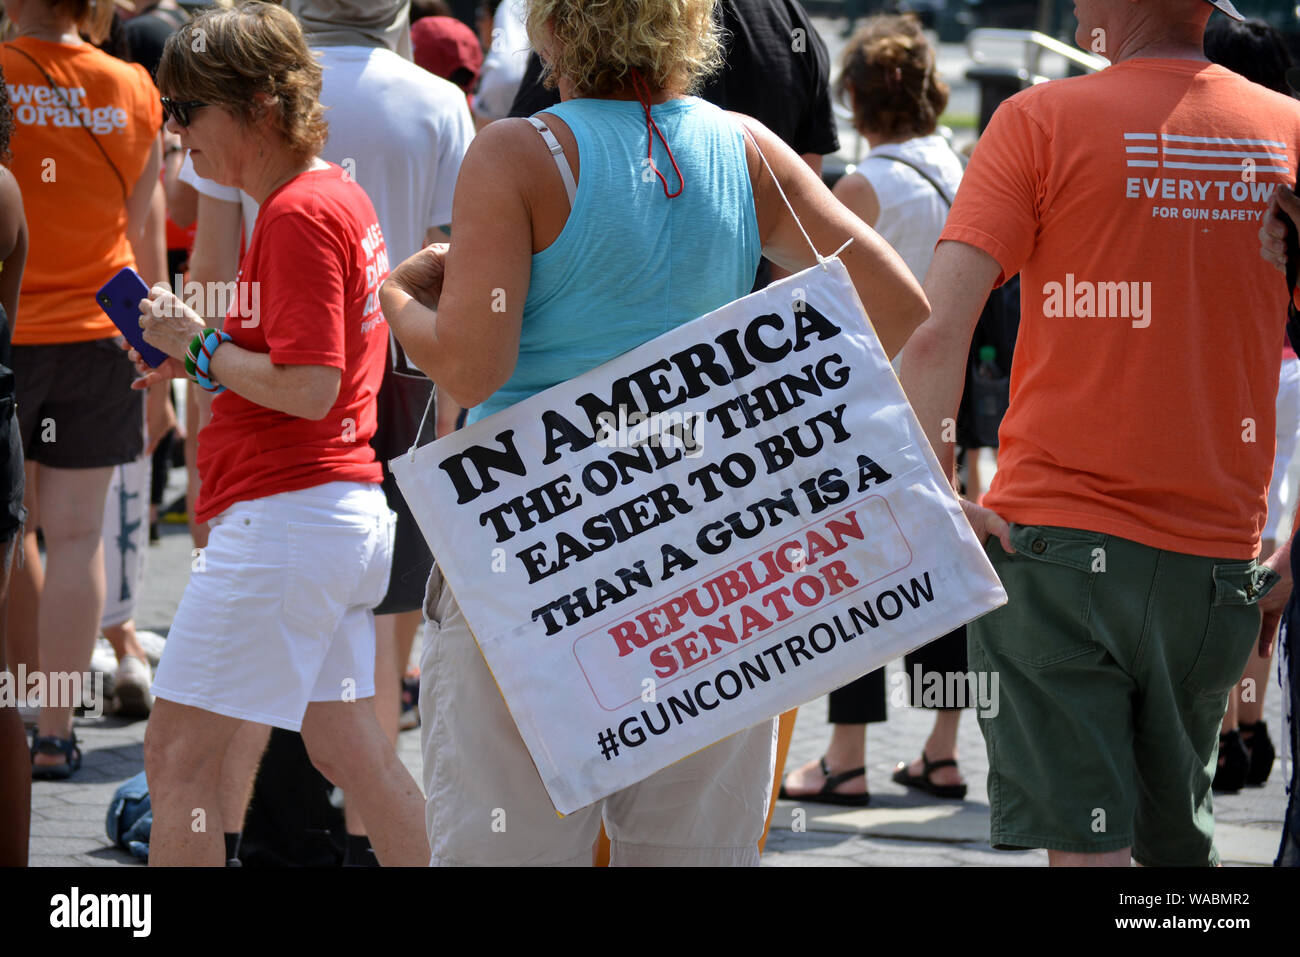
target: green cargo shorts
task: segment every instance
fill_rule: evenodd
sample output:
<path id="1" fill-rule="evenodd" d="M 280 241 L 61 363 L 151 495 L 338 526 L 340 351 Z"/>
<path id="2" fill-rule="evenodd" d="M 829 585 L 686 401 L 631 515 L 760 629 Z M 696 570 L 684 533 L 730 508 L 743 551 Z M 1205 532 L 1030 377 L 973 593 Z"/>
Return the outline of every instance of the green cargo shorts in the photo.
<path id="1" fill-rule="evenodd" d="M 1145 866 L 1214 866 L 1212 783 L 1217 761 L 1218 734 L 1229 696 L 1257 640 L 1261 620 L 1257 603 L 1278 578 L 1253 560 L 1225 561 L 1160 550 L 1102 533 L 1056 527 L 1012 525 L 1011 538 L 1017 553 L 1009 556 L 991 536 L 986 550 L 1010 598 L 1006 605 L 967 626 L 971 669 L 998 675 L 999 701 L 979 714 L 988 753 L 992 846 L 1001 849 L 1041 848 L 1096 853 L 1132 847 L 1134 859 Z"/>

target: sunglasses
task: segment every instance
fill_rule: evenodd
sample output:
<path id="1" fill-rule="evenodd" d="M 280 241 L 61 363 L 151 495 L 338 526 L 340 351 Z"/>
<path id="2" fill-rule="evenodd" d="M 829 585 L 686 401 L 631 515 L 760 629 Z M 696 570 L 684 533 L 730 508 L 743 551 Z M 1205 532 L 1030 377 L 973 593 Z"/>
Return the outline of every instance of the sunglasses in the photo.
<path id="1" fill-rule="evenodd" d="M 177 102 L 168 97 L 164 96 L 160 98 L 165 117 L 172 118 L 182 127 L 190 126 L 191 110 L 209 105 L 201 101 L 195 101 Z"/>

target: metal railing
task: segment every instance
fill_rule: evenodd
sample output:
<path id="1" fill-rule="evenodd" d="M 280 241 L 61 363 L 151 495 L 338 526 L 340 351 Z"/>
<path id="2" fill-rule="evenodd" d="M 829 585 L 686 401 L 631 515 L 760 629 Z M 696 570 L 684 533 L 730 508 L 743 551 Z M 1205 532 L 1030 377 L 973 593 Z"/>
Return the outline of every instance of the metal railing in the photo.
<path id="1" fill-rule="evenodd" d="M 1056 54 L 1085 71 L 1096 72 L 1110 64 L 1102 57 L 1084 51 L 1039 31 L 995 28 L 977 28 L 968 33 L 966 39 L 967 52 L 975 64 L 981 66 L 1005 65 L 1024 69 L 1025 80 L 1030 84 L 1044 82 L 1052 78 L 1043 75 L 1040 66 L 1043 53 Z M 1016 64 L 993 58 L 986 49 L 990 45 L 1010 46 L 1018 43 L 1023 46 L 1022 63 Z"/>

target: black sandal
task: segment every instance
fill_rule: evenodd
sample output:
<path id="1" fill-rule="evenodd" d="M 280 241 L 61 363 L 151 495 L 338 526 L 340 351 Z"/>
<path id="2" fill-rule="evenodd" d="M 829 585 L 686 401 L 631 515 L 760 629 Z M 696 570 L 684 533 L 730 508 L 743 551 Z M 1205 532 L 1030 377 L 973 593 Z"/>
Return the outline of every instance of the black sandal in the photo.
<path id="1" fill-rule="evenodd" d="M 1251 764 L 1250 756 L 1237 728 L 1219 735 L 1218 765 L 1212 783 L 1212 791 L 1219 793 L 1238 793 L 1246 782 Z"/>
<path id="2" fill-rule="evenodd" d="M 824 755 L 819 760 L 820 769 L 826 779 L 820 791 L 806 794 L 794 794 L 787 791 L 783 782 L 778 794 L 779 798 L 787 800 L 806 801 L 843 806 L 861 807 L 870 804 L 870 794 L 866 792 L 859 794 L 846 794 L 836 793 L 833 789 L 846 782 L 860 776 L 865 776 L 866 770 L 864 766 L 837 774 L 831 774 Z"/>
<path id="3" fill-rule="evenodd" d="M 1268 780 L 1276 755 L 1275 747 L 1269 736 L 1266 723 L 1262 720 L 1253 724 L 1240 726 L 1239 730 L 1244 744 L 1250 757 L 1250 761 L 1245 783 L 1251 786 L 1261 786 Z M 1251 735 L 1248 739 L 1245 734 Z"/>
<path id="4" fill-rule="evenodd" d="M 55 736 L 40 736 L 34 728 L 31 750 L 33 761 L 37 754 L 54 755 L 64 755 L 64 764 L 46 765 L 32 764 L 32 779 L 37 780 L 66 780 L 81 767 L 82 753 L 78 745 L 75 732 L 70 732 L 68 739 Z"/>
<path id="5" fill-rule="evenodd" d="M 937 785 L 930 779 L 931 771 L 944 767 L 957 767 L 957 761 L 953 759 L 945 759 L 931 762 L 923 751 L 922 755 L 923 773 L 915 777 L 908 772 L 908 763 L 900 762 L 892 776 L 892 780 L 907 787 L 919 789 L 939 798 L 963 800 L 967 794 L 968 787 L 966 783 L 955 785 Z"/>

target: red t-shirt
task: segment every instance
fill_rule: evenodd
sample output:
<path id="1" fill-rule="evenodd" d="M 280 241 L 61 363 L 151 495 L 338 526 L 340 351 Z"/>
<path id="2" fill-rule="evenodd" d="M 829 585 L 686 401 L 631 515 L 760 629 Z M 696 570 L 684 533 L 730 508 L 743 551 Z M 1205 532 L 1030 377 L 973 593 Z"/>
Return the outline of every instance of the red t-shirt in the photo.
<path id="1" fill-rule="evenodd" d="M 376 398 L 387 359 L 388 330 L 378 300 L 378 287 L 388 273 L 388 257 L 376 214 L 363 189 L 339 167 L 331 163 L 329 168 L 303 173 L 271 194 L 263 204 L 239 274 L 236 297 L 226 315 L 224 329 L 241 348 L 268 354 L 276 365 L 321 365 L 342 369 L 339 394 L 329 414 L 317 422 L 254 404 L 229 389 L 214 398 L 211 421 L 199 435 L 198 462 L 201 484 L 195 519 L 206 522 L 233 504 L 336 481 L 381 482 L 381 468 L 369 443 L 376 427 Z"/>

